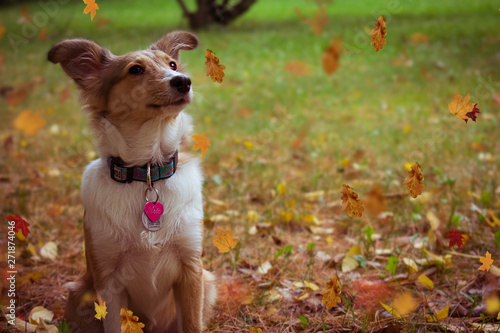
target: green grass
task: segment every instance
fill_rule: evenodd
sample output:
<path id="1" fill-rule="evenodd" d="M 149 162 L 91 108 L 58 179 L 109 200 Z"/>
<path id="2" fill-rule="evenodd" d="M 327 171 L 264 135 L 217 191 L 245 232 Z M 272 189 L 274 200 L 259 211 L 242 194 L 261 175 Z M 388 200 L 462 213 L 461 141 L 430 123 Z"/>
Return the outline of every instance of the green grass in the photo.
<path id="1" fill-rule="evenodd" d="M 241 237 L 240 261 L 253 267 L 274 256 L 279 248 L 292 244 L 297 251 L 293 269 L 284 268 L 281 276 L 294 280 L 302 276 L 309 262 L 309 253 L 303 250 L 313 239 L 302 222 L 303 215 L 312 214 L 335 227 L 333 247 L 322 237 L 314 239 L 318 250 L 334 255 L 343 252 L 351 246 L 344 238 L 357 239 L 366 225 L 371 225 L 377 234 L 385 230 L 384 241 L 389 244 L 400 235 L 428 234 L 426 218 L 411 220 L 412 213 L 434 211 L 441 219 L 440 233 L 447 234 L 451 209 L 467 217 L 457 227 L 472 238 L 466 253 L 484 256 L 486 250 L 498 255 L 490 228 L 468 209 L 471 202 L 499 213 L 498 190 L 500 139 L 498 105 L 500 81 L 498 48 L 500 40 L 498 3 L 493 1 L 400 1 L 361 1 L 337 0 L 328 6 L 329 23 L 319 37 L 293 12 L 296 6 L 309 17 L 317 9 L 313 1 L 297 0 L 276 1 L 260 0 L 247 14 L 226 28 L 214 27 L 198 32 L 201 45 L 197 50 L 182 53 L 181 58 L 188 66 L 194 86 L 195 100 L 187 110 L 195 118 L 195 133 L 206 133 L 212 144 L 204 158 L 206 218 L 221 214 L 229 216 L 228 222 L 215 222 L 215 228 L 228 227 Z M 0 170 L 5 190 L 0 196 L 0 213 L 4 216 L 13 212 L 24 216 L 35 226 L 34 237 L 41 244 L 60 237 L 62 252 L 70 253 L 81 230 L 81 207 L 78 197 L 80 174 L 95 150 L 76 96 L 77 90 L 60 68 L 46 61 L 46 54 L 52 45 L 65 38 L 82 37 L 93 39 L 118 54 L 147 47 L 169 30 L 188 28 L 175 1 L 108 1 L 97 2 L 100 8 L 94 21 L 82 13 L 85 4 L 76 0 L 63 5 L 47 24 L 48 39 L 28 38 L 16 53 L 9 42 L 13 33 L 22 36 L 23 23 L 19 23 L 21 6 L 0 8 L 1 21 L 6 30 L 0 44 L 5 60 L 0 69 L 0 86 L 18 86 L 36 76 L 44 77 L 45 83 L 36 86 L 25 101 L 12 108 L 0 99 L 0 142 L 12 136 L 14 143 L 13 152 L 0 154 Z M 342 183 L 350 184 L 362 199 L 375 183 L 380 183 L 385 193 L 403 193 L 404 164 L 417 161 L 422 165 L 430 199 L 391 201 L 387 209 L 395 213 L 390 225 L 373 217 L 350 220 L 335 206 Z M 477 121 L 466 124 L 448 112 L 447 105 L 456 93 L 469 94 L 481 111 Z M 18 113 L 25 109 L 40 110 L 47 123 L 37 136 L 26 136 L 13 128 L 12 123 Z M 262 233 L 263 249 L 247 231 L 253 223 L 246 219 L 247 210 L 257 210 L 260 222 L 271 222 L 283 244 L 278 246 Z M 339 70 L 329 77 L 322 71 L 321 60 L 322 52 L 336 36 L 343 40 L 344 52 Z M 207 48 L 213 50 L 226 67 L 224 82 L 218 85 L 205 76 L 204 53 Z M 212 225 L 208 222 L 205 258 L 221 276 L 230 275 L 229 259 L 219 256 L 211 245 Z M 378 52 L 373 51 L 368 34 L 380 14 L 387 18 L 387 44 Z M 298 77 L 285 70 L 285 64 L 297 59 L 311 67 L 310 75 Z M 323 285 L 335 271 L 315 265 L 315 283 Z M 315 203 L 304 202 L 303 192 L 325 190 L 322 201 Z M 417 32 L 425 34 L 430 43 L 413 44 L 410 37 Z M 279 182 L 286 182 L 288 191 L 285 197 L 272 194 Z M 73 96 L 64 103 L 58 102 L 60 91 L 69 86 Z M 391 62 L 399 57 L 411 58 L 411 66 L 396 66 Z M 295 214 L 292 223 L 282 223 L 280 215 L 285 210 Z M 46 211 L 52 205 L 64 207 L 63 212 L 55 217 Z M 33 17 L 40 9 L 36 2 L 26 6 Z M 457 179 L 453 190 L 445 185 L 445 177 Z M 251 117 L 238 116 L 242 107 L 251 109 Z M 310 323 L 321 323 L 319 317 L 304 313 Z M 280 326 L 269 319 L 265 322 L 270 331 Z M 74 228 L 73 239 L 65 236 L 64 228 Z M 292 208 L 285 206 L 290 198 L 298 203 Z M 444 239 L 431 250 L 442 251 Z M 222 330 L 231 319 L 219 319 Z M 104 17 L 109 21 L 104 27 L 96 24 Z M 420 328 L 422 316 L 410 324 Z M 216 205 L 210 199 L 222 200 L 227 206 Z M 59 134 L 48 130 L 55 125 L 59 126 Z M 251 319 L 241 314 L 239 324 Z M 486 192 L 491 200 L 478 199 Z M 470 279 L 477 272 L 470 270 L 466 275 Z M 356 320 L 363 325 L 364 314 Z"/>

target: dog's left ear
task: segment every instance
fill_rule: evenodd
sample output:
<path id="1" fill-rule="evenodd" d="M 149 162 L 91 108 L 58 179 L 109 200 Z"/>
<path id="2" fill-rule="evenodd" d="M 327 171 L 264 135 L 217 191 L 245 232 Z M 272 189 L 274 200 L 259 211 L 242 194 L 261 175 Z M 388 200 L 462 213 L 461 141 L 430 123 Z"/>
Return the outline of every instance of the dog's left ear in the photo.
<path id="1" fill-rule="evenodd" d="M 175 31 L 167 34 L 159 40 L 151 45 L 149 49 L 156 50 L 160 50 L 166 53 L 176 60 L 179 60 L 179 50 L 193 50 L 198 46 L 199 42 L 197 37 L 193 34 L 189 32 L 181 31 Z"/>

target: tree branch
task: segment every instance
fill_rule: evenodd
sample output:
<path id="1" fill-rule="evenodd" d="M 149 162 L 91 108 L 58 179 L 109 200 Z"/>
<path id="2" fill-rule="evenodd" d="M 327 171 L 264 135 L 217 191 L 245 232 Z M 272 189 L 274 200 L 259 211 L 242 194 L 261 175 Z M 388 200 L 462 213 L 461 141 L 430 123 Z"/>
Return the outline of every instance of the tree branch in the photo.
<path id="1" fill-rule="evenodd" d="M 181 8 L 183 12 L 183 14 L 185 17 L 189 17 L 190 13 L 191 14 L 188 9 L 186 5 L 183 0 L 177 0 L 177 2 Z"/>
<path id="2" fill-rule="evenodd" d="M 258 0 L 240 0 L 239 2 L 230 8 L 229 7 L 226 11 L 225 9 L 224 17 L 225 23 L 228 23 L 244 13 Z"/>

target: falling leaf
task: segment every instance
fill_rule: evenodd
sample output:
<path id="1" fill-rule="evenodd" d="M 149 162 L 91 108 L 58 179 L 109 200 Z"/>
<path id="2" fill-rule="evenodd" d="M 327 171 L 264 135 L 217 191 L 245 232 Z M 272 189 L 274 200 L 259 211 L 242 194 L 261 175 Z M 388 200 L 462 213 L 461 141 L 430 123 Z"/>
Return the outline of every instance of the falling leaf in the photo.
<path id="1" fill-rule="evenodd" d="M 0 39 L 2 39 L 4 34 L 6 30 L 6 29 L 3 25 L 1 21 L 0 22 Z"/>
<path id="2" fill-rule="evenodd" d="M 434 283 L 425 275 L 420 275 L 417 280 L 419 284 L 430 290 L 432 290 L 434 287 Z"/>
<path id="3" fill-rule="evenodd" d="M 52 260 L 54 260 L 57 258 L 58 254 L 58 247 L 56 243 L 51 241 L 47 243 L 40 249 L 40 255 L 44 258 Z"/>
<path id="4" fill-rule="evenodd" d="M 342 48 L 342 40 L 338 39 L 334 39 L 329 47 L 324 50 L 322 57 L 322 67 L 326 74 L 330 75 L 334 73 L 340 66 L 339 62 L 341 54 Z"/>
<path id="5" fill-rule="evenodd" d="M 412 198 L 416 198 L 418 195 L 422 194 L 422 191 L 425 190 L 425 186 L 422 182 L 424 179 L 420 165 L 416 161 L 412 166 L 403 184 L 407 185 L 406 192 L 410 194 Z"/>
<path id="6" fill-rule="evenodd" d="M 306 17 L 298 8 L 294 8 L 294 10 L 299 17 L 301 18 L 304 23 L 310 26 L 313 31 L 317 36 L 321 35 L 329 20 L 326 12 L 326 8 L 322 5 L 313 15 L 311 18 Z"/>
<path id="7" fill-rule="evenodd" d="M 96 14 L 96 10 L 100 9 L 99 8 L 98 6 L 95 2 L 95 0 L 83 0 L 83 1 L 86 5 L 86 6 L 83 12 L 85 14 L 91 13 L 91 21 L 93 21 L 93 19 Z"/>
<path id="8" fill-rule="evenodd" d="M 230 249 L 235 247 L 238 242 L 239 238 L 238 236 L 235 240 L 233 234 L 229 229 L 225 228 L 227 229 L 223 232 L 220 230 L 216 229 L 216 232 L 218 236 L 213 238 L 213 245 L 219 249 L 219 253 L 224 253 L 229 252 Z"/>
<path id="9" fill-rule="evenodd" d="M 388 263 L 385 267 L 385 269 L 389 271 L 392 275 L 394 275 L 396 271 L 398 262 L 398 257 L 396 256 L 392 256 L 388 257 Z"/>
<path id="10" fill-rule="evenodd" d="M 483 264 L 477 269 L 482 271 L 486 270 L 489 271 L 490 269 L 490 267 L 494 260 L 492 259 L 491 258 L 491 254 L 487 251 L 485 257 L 480 257 L 480 262 Z"/>
<path id="11" fill-rule="evenodd" d="M 30 312 L 29 317 L 29 323 L 32 324 L 37 325 L 44 321 L 51 322 L 55 314 L 51 311 L 47 309 L 42 306 L 38 306 L 33 308 Z"/>
<path id="12" fill-rule="evenodd" d="M 45 126 L 46 122 L 41 116 L 41 111 L 33 112 L 28 110 L 24 110 L 17 116 L 13 123 L 15 128 L 22 131 L 27 135 L 36 135 L 39 130 Z"/>
<path id="13" fill-rule="evenodd" d="M 296 76 L 306 76 L 310 74 L 311 70 L 310 66 L 306 63 L 296 60 L 292 60 L 294 61 L 287 62 L 285 65 L 285 70 L 295 75 Z"/>
<path id="14" fill-rule="evenodd" d="M 321 295 L 323 295 L 322 303 L 325 305 L 328 310 L 332 308 L 337 306 L 337 304 L 341 302 L 340 293 L 341 293 L 340 286 L 340 280 L 339 280 L 337 275 L 333 275 L 331 279 L 327 284 L 325 288 L 321 291 Z"/>
<path id="15" fill-rule="evenodd" d="M 250 327 L 249 329 L 249 333 L 263 333 L 262 329 L 258 328 Z"/>
<path id="16" fill-rule="evenodd" d="M 206 51 L 205 58 L 207 59 L 205 63 L 206 67 L 206 75 L 211 77 L 212 81 L 215 82 L 221 83 L 223 80 L 223 78 L 225 75 L 223 71 L 227 68 L 224 65 L 220 65 L 219 62 L 220 60 L 216 57 L 214 52 L 208 49 Z"/>
<path id="17" fill-rule="evenodd" d="M 105 318 L 107 314 L 107 308 L 105 302 L 99 296 L 98 302 L 99 300 L 99 304 L 95 302 L 94 301 L 96 315 L 95 313 L 95 318 L 99 320 L 105 319 Z"/>
<path id="18" fill-rule="evenodd" d="M 196 134 L 191 137 L 196 141 L 196 142 L 192 149 L 192 150 L 196 150 L 201 149 L 202 154 L 202 158 L 207 151 L 209 146 L 211 146 L 210 142 L 209 142 L 205 133 L 201 134 L 203 135 Z"/>
<path id="19" fill-rule="evenodd" d="M 358 199 L 358 194 L 355 193 L 349 186 L 344 184 L 341 189 L 342 210 L 347 212 L 350 217 L 354 216 L 357 217 L 361 217 L 364 209 L 363 207 L 364 201 Z"/>
<path id="20" fill-rule="evenodd" d="M 470 97 L 470 93 L 463 97 L 459 94 L 455 95 L 452 99 L 452 102 L 448 106 L 451 113 L 464 120 L 467 122 L 470 117 L 474 122 L 476 118 L 475 113 L 480 113 L 476 106 L 478 104 L 469 103 Z"/>
<path id="21" fill-rule="evenodd" d="M 460 251 L 461 246 L 463 245 L 462 240 L 464 237 L 458 232 L 454 229 L 453 229 L 444 237 L 449 238 L 450 238 L 449 244 L 449 248 L 453 247 L 453 246 L 455 242 L 457 246 Z"/>
<path id="22" fill-rule="evenodd" d="M 121 333 L 143 333 L 143 332 L 142 328 L 146 326 L 143 323 L 139 322 L 139 318 L 136 316 L 134 316 L 132 311 L 126 308 L 121 308 L 120 312 L 121 320 L 120 318 L 121 328 Z"/>
<path id="23" fill-rule="evenodd" d="M 386 27 L 386 22 L 384 16 L 379 16 L 378 21 L 375 25 L 375 26 L 371 31 L 369 35 L 372 37 L 371 44 L 373 46 L 374 46 L 375 51 L 382 49 L 384 44 L 388 44 L 384 36 L 387 34 L 385 27 Z"/>
<path id="24" fill-rule="evenodd" d="M 14 215 L 10 215 L 5 218 L 9 221 L 15 221 L 15 225 L 14 232 L 16 232 L 17 233 L 20 229 L 21 231 L 23 236 L 26 238 L 30 232 L 28 228 L 31 225 L 28 223 L 23 219 L 15 214 Z"/>
<path id="25" fill-rule="evenodd" d="M 41 41 L 46 41 L 47 39 L 47 28 L 45 27 L 43 27 L 40 31 L 38 35 L 38 39 Z"/>
<path id="26" fill-rule="evenodd" d="M 426 321 L 429 322 L 437 322 L 448 317 L 449 311 L 449 302 L 447 305 L 436 313 L 432 315 L 426 315 Z"/>

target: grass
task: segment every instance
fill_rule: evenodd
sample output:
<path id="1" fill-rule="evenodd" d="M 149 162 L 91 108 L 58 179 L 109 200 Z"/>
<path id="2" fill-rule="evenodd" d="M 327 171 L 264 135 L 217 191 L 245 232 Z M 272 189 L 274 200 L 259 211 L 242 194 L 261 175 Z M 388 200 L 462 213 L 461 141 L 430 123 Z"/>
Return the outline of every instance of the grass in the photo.
<path id="1" fill-rule="evenodd" d="M 427 291 L 413 283 L 412 275 L 376 286 L 392 297 L 397 290 L 412 290 L 420 306 L 403 321 L 394 320 L 377 303 L 377 290 L 370 290 L 362 281 L 380 281 L 390 274 L 384 269 L 389 255 L 400 256 L 396 276 L 407 272 L 402 257 L 418 259 L 424 255 L 410 240 L 435 235 L 423 248 L 443 255 L 448 253 L 446 234 L 453 227 L 471 238 L 458 253 L 479 257 L 488 251 L 498 258 L 493 234 L 496 230 L 471 204 L 498 216 L 500 210 L 499 175 L 499 109 L 498 4 L 492 1 L 414 1 L 410 2 L 338 0 L 328 6 L 329 23 L 318 37 L 294 13 L 294 6 L 310 17 L 316 9 L 314 2 L 299 0 L 275 1 L 260 0 L 246 15 L 227 28 L 215 27 L 198 32 L 202 47 L 182 54 L 194 81 L 195 100 L 187 111 L 195 118 L 195 133 L 206 133 L 212 145 L 204 158 L 206 233 L 204 264 L 219 275 L 222 296 L 209 329 L 214 332 L 245 331 L 251 326 L 270 331 L 373 331 L 392 325 L 406 332 L 444 331 L 446 326 L 466 328 L 469 322 L 481 322 L 478 305 L 489 295 L 476 292 L 496 276 L 478 271 L 479 260 L 454 254 L 452 266 L 421 267 L 440 290 Z M 94 146 L 78 104 L 76 88 L 60 68 L 45 60 L 50 46 L 64 38 L 81 37 L 94 39 L 117 54 L 144 48 L 170 30 L 188 28 L 175 2 L 154 0 L 145 2 L 127 1 L 98 1 L 100 9 L 94 21 L 82 14 L 83 4 L 75 0 L 61 6 L 46 24 L 49 39 L 28 38 L 16 53 L 9 41 L 13 34 L 23 37 L 23 24 L 19 22 L 21 6 L 0 8 L 1 20 L 7 30 L 0 43 L 5 58 L 0 70 L 0 86 L 19 86 L 36 76 L 44 77 L 44 83 L 35 86 L 26 100 L 13 107 L 0 100 L 0 141 L 13 140 L 13 147 L 0 153 L 0 215 L 16 214 L 24 216 L 31 225 L 30 241 L 38 252 L 47 241 L 59 242 L 59 257 L 55 262 L 34 258 L 27 250 L 27 243 L 18 242 L 21 309 L 21 318 L 35 306 L 42 305 L 57 313 L 54 322 L 60 323 L 65 300 L 63 283 L 74 279 L 83 269 L 81 254 L 83 208 L 79 199 L 80 176 L 85 165 L 95 157 Z M 364 199 L 374 184 L 381 184 L 388 213 L 384 219 L 365 213 L 361 219 L 351 219 L 340 210 L 340 186 L 346 182 Z M 317 292 L 289 287 L 292 282 L 302 281 L 307 270 L 308 280 L 323 288 L 331 276 L 338 273 L 342 284 L 344 303 L 330 311 L 325 309 Z M 455 94 L 468 94 L 481 110 L 478 121 L 466 124 L 448 112 L 447 105 Z M 404 198 L 405 163 L 419 162 L 424 171 L 426 191 L 418 200 Z M 12 121 L 23 109 L 39 110 L 48 124 L 35 136 L 28 136 L 13 128 Z M 323 73 L 320 60 L 323 51 L 335 36 L 342 37 L 344 49 L 340 68 L 331 77 Z M 212 245 L 213 229 L 229 227 L 241 241 L 236 254 L 220 255 Z M 210 47 L 227 68 L 223 84 L 216 84 L 204 75 L 204 50 Z M 354 245 L 361 245 L 368 267 L 342 274 L 340 255 Z M 438 324 L 425 322 L 424 313 L 442 308 L 448 301 L 466 308 L 467 315 L 449 318 Z M 372 50 L 368 34 L 380 14 L 387 18 L 387 44 L 379 53 Z M 286 63 L 298 59 L 310 68 L 309 75 L 297 76 L 285 70 Z M 363 245 L 365 226 L 371 226 L 380 236 L 368 250 Z M 306 215 L 314 215 L 330 232 L 316 235 Z M 428 212 L 433 212 L 441 222 L 436 231 L 430 232 Z M 411 36 L 418 31 L 428 36 L 429 43 L 412 43 Z M 273 266 L 266 275 L 256 274 L 257 267 L 268 260 Z M 291 244 L 292 253 L 275 258 L 277 250 Z M 33 18 L 41 10 L 37 3 L 26 5 Z M 67 86 L 72 96 L 62 103 L 57 100 Z M 29 272 L 43 272 L 41 279 L 23 279 Z M 324 191 L 315 200 L 308 200 L 305 193 Z M 453 215 L 463 216 L 457 226 L 450 223 Z M 374 249 L 391 249 L 390 254 L 376 254 Z M 286 184 L 286 193 L 278 194 L 277 185 Z M 307 317 L 307 325 L 299 320 L 299 314 Z M 315 250 L 306 250 L 309 243 L 315 243 Z M 283 298 L 270 303 L 277 293 Z M 309 292 L 304 300 L 293 299 Z M 464 294 L 479 301 L 471 302 Z M 98 24 L 105 17 L 107 24 Z"/>

